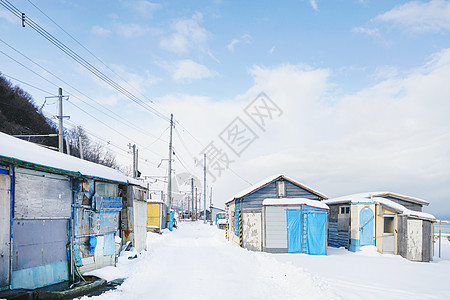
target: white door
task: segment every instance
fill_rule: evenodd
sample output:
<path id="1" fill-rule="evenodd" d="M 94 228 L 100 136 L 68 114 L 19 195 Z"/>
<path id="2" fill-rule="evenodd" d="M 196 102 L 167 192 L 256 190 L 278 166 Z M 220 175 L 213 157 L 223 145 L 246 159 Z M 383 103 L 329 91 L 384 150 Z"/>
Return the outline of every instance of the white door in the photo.
<path id="1" fill-rule="evenodd" d="M 387 253 L 394 254 L 395 248 L 395 233 L 394 235 L 395 227 L 395 220 L 394 215 L 385 215 L 383 218 L 383 234 L 382 247 L 382 251 L 383 253 Z"/>
<path id="2" fill-rule="evenodd" d="M 9 276 L 10 272 L 10 205 L 10 176 L 5 174 L 0 174 L 0 290 L 8 288 L 10 280 Z"/>
<path id="3" fill-rule="evenodd" d="M 422 261 L 422 220 L 408 220 L 407 223 L 407 259 L 415 261 Z"/>

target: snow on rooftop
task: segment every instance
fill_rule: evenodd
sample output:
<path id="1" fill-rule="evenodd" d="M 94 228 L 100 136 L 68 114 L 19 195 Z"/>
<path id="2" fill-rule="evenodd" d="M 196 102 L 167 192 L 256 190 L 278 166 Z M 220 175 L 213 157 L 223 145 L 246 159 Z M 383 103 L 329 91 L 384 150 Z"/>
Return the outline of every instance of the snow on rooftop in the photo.
<path id="1" fill-rule="evenodd" d="M 385 191 L 379 191 L 377 192 L 370 192 L 353 194 L 339 197 L 326 200 L 325 199 L 326 203 L 338 203 L 349 202 L 349 201 L 353 202 L 357 201 L 361 202 L 366 201 L 370 201 L 370 197 L 375 198 L 389 196 L 412 202 L 417 203 L 424 205 L 429 205 L 429 202 L 425 201 L 425 200 L 414 197 L 404 195 Z"/>
<path id="2" fill-rule="evenodd" d="M 332 204 L 351 203 L 355 204 L 359 203 L 372 202 L 380 204 L 400 213 L 406 215 L 419 218 L 431 220 L 437 220 L 434 216 L 428 213 L 413 211 L 408 209 L 404 206 L 400 204 L 382 196 L 391 196 L 398 197 L 402 199 L 406 198 L 411 199 L 415 199 L 419 200 L 421 199 L 411 197 L 389 192 L 375 192 L 371 193 L 362 193 L 350 195 L 324 200 L 323 202 L 327 204 Z M 421 200 L 423 202 L 428 203 L 427 201 Z"/>
<path id="3" fill-rule="evenodd" d="M 278 175 L 273 175 L 247 188 L 246 188 L 235 194 L 231 200 L 240 198 L 245 196 L 253 192 L 254 191 L 259 189 L 267 184 L 268 184 L 281 177 L 282 177 L 287 180 L 295 183 L 299 185 L 317 195 L 326 199 L 327 197 L 323 194 L 303 184 L 302 184 L 295 180 L 282 174 L 276 174 Z"/>
<path id="4" fill-rule="evenodd" d="M 329 209 L 329 207 L 324 203 L 320 201 L 308 199 L 306 198 L 268 198 L 263 200 L 262 205 L 264 206 L 285 205 L 305 205 L 313 207 L 325 209 Z"/>
<path id="5" fill-rule="evenodd" d="M 147 183 L 145 181 L 130 177 L 127 176 L 127 182 L 130 184 L 134 185 L 139 186 L 146 189 L 148 188 L 147 185 Z"/>
<path id="6" fill-rule="evenodd" d="M 114 169 L 98 164 L 77 158 L 66 154 L 51 150 L 45 148 L 36 144 L 22 140 L 0 132 L 0 157 L 4 157 L 37 165 L 75 173 L 79 173 L 82 175 L 101 178 L 114 181 L 123 182 L 127 182 L 126 176 L 118 170 Z"/>

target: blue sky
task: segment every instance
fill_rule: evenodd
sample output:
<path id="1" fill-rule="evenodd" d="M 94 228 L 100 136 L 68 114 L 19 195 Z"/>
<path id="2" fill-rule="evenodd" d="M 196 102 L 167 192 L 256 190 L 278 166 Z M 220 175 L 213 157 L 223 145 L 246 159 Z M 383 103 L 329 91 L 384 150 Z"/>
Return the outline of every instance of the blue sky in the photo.
<path id="1" fill-rule="evenodd" d="M 151 106 L 167 116 L 172 112 L 179 123 L 174 141 L 177 152 L 175 163 L 176 174 L 193 172 L 201 178 L 201 169 L 195 166 L 195 159 L 212 140 L 231 157 L 233 153 L 220 141 L 220 133 L 237 117 L 246 122 L 258 137 L 240 156 L 234 156 L 230 168 L 209 184 L 214 187 L 216 203 L 220 206 L 240 189 L 249 186 L 241 177 L 252 183 L 276 173 L 284 173 L 332 197 L 359 192 L 387 190 L 425 199 L 432 203 L 425 211 L 450 219 L 450 207 L 447 203 L 450 193 L 450 123 L 447 116 L 450 111 L 448 102 L 450 66 L 450 2 L 442 0 L 412 1 L 363 0 L 222 1 L 39 1 L 17 0 L 14 6 L 92 64 L 145 101 L 152 100 Z M 0 53 L 0 72 L 55 94 L 60 85 L 70 97 L 65 109 L 73 124 L 80 124 L 101 139 L 100 143 L 110 142 L 124 167 L 132 160 L 126 152 L 128 142 L 139 144 L 142 161 L 141 169 L 145 175 L 163 175 L 166 171 L 155 166 L 167 156 L 168 122 L 143 109 L 96 78 L 27 26 L 22 28 L 19 20 L 0 5 L 0 39 L 67 82 L 61 82 L 32 64 L 1 41 L 0 50 L 49 80 L 52 84 Z M 281 116 L 273 117 L 263 130 L 253 125 L 243 110 L 261 92 L 265 92 L 282 111 Z M 12 80 L 30 93 L 38 105 L 42 105 L 46 93 Z M 47 18 L 35 5 L 105 63 L 106 67 Z M 141 130 L 136 130 L 108 116 L 106 110 L 113 111 Z M 56 105 L 50 101 L 44 109 L 50 115 L 56 113 Z M 91 117 L 76 107 L 80 107 L 95 117 Z"/>

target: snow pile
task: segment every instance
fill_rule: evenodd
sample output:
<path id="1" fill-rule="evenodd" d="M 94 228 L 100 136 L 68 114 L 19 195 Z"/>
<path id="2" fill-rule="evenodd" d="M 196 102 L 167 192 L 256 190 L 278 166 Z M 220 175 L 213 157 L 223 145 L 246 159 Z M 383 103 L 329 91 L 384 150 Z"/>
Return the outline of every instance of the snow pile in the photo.
<path id="1" fill-rule="evenodd" d="M 325 209 L 329 209 L 328 205 L 320 201 L 308 199 L 306 198 L 268 198 L 263 200 L 262 205 L 264 206 L 285 205 L 305 205 L 313 207 Z"/>
<path id="2" fill-rule="evenodd" d="M 359 251 L 355 253 L 356 255 L 369 256 L 379 256 L 381 255 L 378 251 L 376 247 L 377 246 L 371 245 L 365 245 L 367 246 L 362 246 Z"/>

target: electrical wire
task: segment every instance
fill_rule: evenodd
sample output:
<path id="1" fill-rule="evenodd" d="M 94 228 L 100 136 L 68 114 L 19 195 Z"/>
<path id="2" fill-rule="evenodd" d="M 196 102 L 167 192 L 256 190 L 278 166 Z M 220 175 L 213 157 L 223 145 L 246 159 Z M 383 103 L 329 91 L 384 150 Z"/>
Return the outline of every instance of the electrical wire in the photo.
<path id="1" fill-rule="evenodd" d="M 151 106 L 147 103 L 140 99 L 117 83 L 95 67 L 51 34 L 48 32 L 38 24 L 24 14 L 7 0 L 0 0 L 0 4 L 16 16 L 22 20 L 23 25 L 27 24 L 31 28 L 75 61 L 84 67 L 90 72 L 106 83 L 114 89 L 145 109 L 164 120 L 168 121 L 170 119 Z"/>

